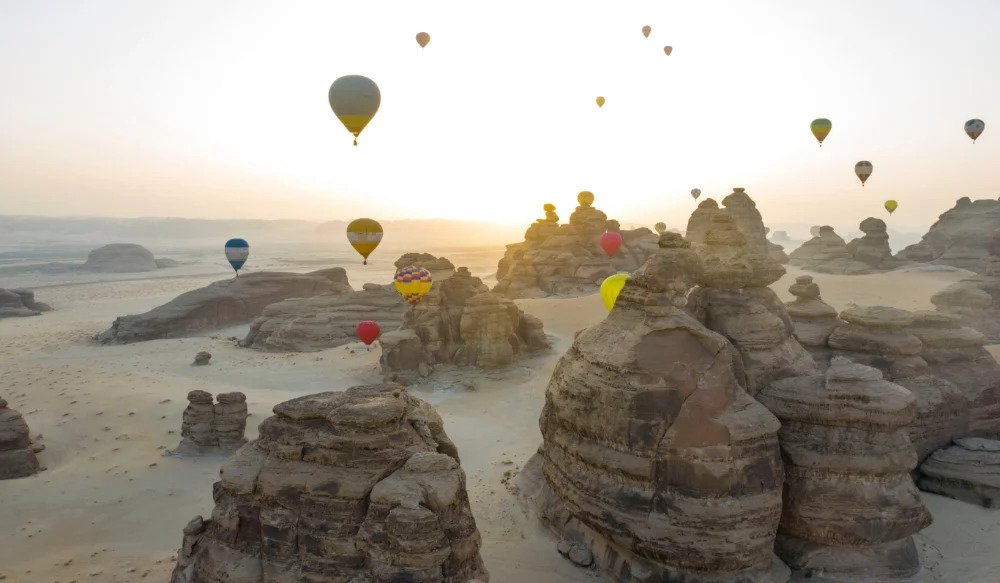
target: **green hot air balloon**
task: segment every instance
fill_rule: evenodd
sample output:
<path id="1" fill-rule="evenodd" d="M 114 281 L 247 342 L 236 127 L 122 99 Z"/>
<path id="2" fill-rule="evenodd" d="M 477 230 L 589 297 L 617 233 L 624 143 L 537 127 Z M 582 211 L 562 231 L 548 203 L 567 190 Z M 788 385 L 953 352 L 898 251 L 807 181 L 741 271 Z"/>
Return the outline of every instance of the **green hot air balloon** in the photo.
<path id="1" fill-rule="evenodd" d="M 810 127 L 811 131 L 818 141 L 821 147 L 824 140 L 830 132 L 832 128 L 832 123 L 829 119 L 823 118 L 819 118 L 812 121 Z"/>
<path id="2" fill-rule="evenodd" d="M 341 77 L 334 81 L 329 90 L 329 103 L 333 111 L 349 132 L 355 136 L 354 145 L 357 146 L 357 138 L 379 109 L 381 97 L 379 89 L 371 79 L 358 75 L 350 75 Z"/>

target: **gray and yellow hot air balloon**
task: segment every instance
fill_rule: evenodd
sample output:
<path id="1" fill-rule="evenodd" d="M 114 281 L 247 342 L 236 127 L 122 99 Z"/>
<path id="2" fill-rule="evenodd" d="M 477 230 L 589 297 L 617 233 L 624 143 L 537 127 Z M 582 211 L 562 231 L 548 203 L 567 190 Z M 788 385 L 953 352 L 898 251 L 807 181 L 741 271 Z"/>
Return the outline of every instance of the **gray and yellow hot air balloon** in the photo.
<path id="1" fill-rule="evenodd" d="M 858 161 L 855 166 L 855 173 L 862 183 L 864 187 L 865 182 L 872 173 L 873 171 L 873 166 L 871 162 L 867 161 Z"/>
<path id="2" fill-rule="evenodd" d="M 357 146 L 357 138 L 379 109 L 381 97 L 379 89 L 371 79 L 360 75 L 349 75 L 341 77 L 334 81 L 329 90 L 328 98 L 332 110 L 347 129 L 355 138 L 353 145 Z"/>
<path id="3" fill-rule="evenodd" d="M 665 232 L 667 228 L 665 223 L 661 222 L 657 222 L 654 226 L 656 233 L 661 235 Z"/>
<path id="4" fill-rule="evenodd" d="M 693 188 L 690 193 L 692 197 L 696 200 L 698 199 L 701 194 L 701 190 L 698 188 Z"/>
<path id="5" fill-rule="evenodd" d="M 974 144 L 977 138 L 981 135 L 985 128 L 985 125 L 983 121 L 979 119 L 970 119 L 965 123 L 964 128 L 968 136 L 972 139 Z"/>
<path id="6" fill-rule="evenodd" d="M 423 32 L 419 32 L 416 36 L 416 42 L 422 47 L 420 48 L 425 48 L 431 39 L 429 33 Z"/>

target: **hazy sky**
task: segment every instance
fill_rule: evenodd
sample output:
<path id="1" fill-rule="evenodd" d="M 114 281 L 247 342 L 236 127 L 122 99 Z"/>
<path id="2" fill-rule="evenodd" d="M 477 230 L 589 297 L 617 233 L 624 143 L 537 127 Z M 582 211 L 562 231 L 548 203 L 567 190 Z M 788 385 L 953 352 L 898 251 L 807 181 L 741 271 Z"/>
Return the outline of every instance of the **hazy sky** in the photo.
<path id="1" fill-rule="evenodd" d="M 744 185 L 770 223 L 793 221 L 855 224 L 868 215 L 887 217 L 881 202 L 892 197 L 901 203 L 889 226 L 922 230 L 960 196 L 995 197 L 1000 193 L 1000 39 L 1000 2 L 993 0 L 668 1 L 554 0 L 454 1 L 91 1 L 0 0 L 0 214 L 342 219 L 349 218 L 465 218 L 524 223 L 542 215 L 541 203 L 553 202 L 567 219 L 579 190 L 593 190 L 598 207 L 625 222 L 684 224 L 694 204 L 687 192 L 695 186 L 714 197 Z M 366 74 L 382 88 L 382 107 L 356 146 L 326 104 L 329 84 L 342 74 Z M 808 130 L 816 117 L 831 118 L 834 128 L 821 149 Z M 963 134 L 964 121 L 976 116 L 988 125 L 976 145 Z M 855 161 L 872 160 L 875 170 L 865 189 L 852 173 Z M 423 29 L 433 38 L 422 51 L 413 36 Z M 598 94 L 608 98 L 603 110 L 593 103 Z M 648 40 L 639 32 L 646 23 L 654 29 Z"/>

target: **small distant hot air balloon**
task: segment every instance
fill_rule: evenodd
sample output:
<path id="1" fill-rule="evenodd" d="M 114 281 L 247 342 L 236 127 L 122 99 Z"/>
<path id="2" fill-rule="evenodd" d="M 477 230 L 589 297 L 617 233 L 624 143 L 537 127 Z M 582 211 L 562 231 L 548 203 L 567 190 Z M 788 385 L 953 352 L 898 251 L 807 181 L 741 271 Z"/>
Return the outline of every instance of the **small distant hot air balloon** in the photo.
<path id="1" fill-rule="evenodd" d="M 600 244 L 609 257 L 613 257 L 618 251 L 623 241 L 621 233 L 617 232 L 605 232 L 600 238 Z"/>
<path id="2" fill-rule="evenodd" d="M 611 311 L 615 305 L 617 299 L 625 284 L 630 277 L 628 273 L 616 273 L 604 279 L 600 286 L 600 295 L 603 303 L 607 310 Z"/>
<path id="3" fill-rule="evenodd" d="M 360 322 L 356 325 L 356 335 L 365 345 L 370 346 L 380 335 L 380 327 L 378 322 L 368 320 Z"/>
<path id="4" fill-rule="evenodd" d="M 897 209 L 898 205 L 897 201 L 893 200 L 887 200 L 884 204 L 885 209 L 889 212 L 890 215 Z"/>
<path id="5" fill-rule="evenodd" d="M 696 200 L 698 199 L 701 194 L 701 190 L 698 188 L 693 188 L 690 193 L 692 197 Z"/>
<path id="6" fill-rule="evenodd" d="M 430 41 L 430 35 L 425 32 L 419 32 L 416 36 L 416 40 L 419 45 L 424 49 Z"/>
<path id="7" fill-rule="evenodd" d="M 596 102 L 599 108 L 603 107 L 603 104 L 604 106 L 606 100 L 603 96 L 599 96 L 596 98 Z"/>
<path id="8" fill-rule="evenodd" d="M 410 266 L 399 269 L 395 274 L 394 279 L 394 286 L 407 302 L 414 306 L 419 303 L 423 296 L 429 292 L 432 286 L 432 277 L 430 272 L 423 268 L 415 266 Z"/>
<path id="9" fill-rule="evenodd" d="M 237 277 L 240 270 L 246 261 L 249 255 L 249 245 L 247 241 L 241 238 L 233 238 L 226 242 L 224 248 L 225 255 L 235 272 Z"/>
<path id="10" fill-rule="evenodd" d="M 665 223 L 661 222 L 657 222 L 654 226 L 654 228 L 657 233 L 662 235 L 665 232 L 667 227 L 666 227 Z"/>
<path id="11" fill-rule="evenodd" d="M 667 45 L 669 46 L 664 46 L 663 50 L 666 55 L 669 56 L 671 55 L 672 51 L 672 46 Z"/>
<path id="12" fill-rule="evenodd" d="M 819 142 L 821 147 L 824 140 L 830 132 L 832 128 L 832 123 L 829 119 L 823 118 L 818 118 L 811 122 L 810 128 L 814 136 Z"/>
<path id="13" fill-rule="evenodd" d="M 329 103 L 336 116 L 354 136 L 354 145 L 357 146 L 357 138 L 379 109 L 381 96 L 378 86 L 369 78 L 358 75 L 349 75 L 341 77 L 334 81 L 329 90 L 328 97 Z"/>
<path id="14" fill-rule="evenodd" d="M 979 119 L 970 119 L 965 124 L 964 128 L 966 133 L 974 141 L 981 135 L 985 128 L 985 125 L 983 121 Z"/>
<path id="15" fill-rule="evenodd" d="M 858 177 L 861 180 L 863 187 L 865 182 L 872 173 L 873 171 L 873 166 L 871 162 L 867 161 L 858 161 L 855 166 L 855 172 Z"/>
<path id="16" fill-rule="evenodd" d="M 363 264 L 367 266 L 367 259 L 372 252 L 377 248 L 383 236 L 383 230 L 381 225 L 377 221 L 366 218 L 360 218 L 352 221 L 348 226 L 346 231 L 348 240 L 352 246 L 363 258 Z"/>
<path id="17" fill-rule="evenodd" d="M 645 38 L 648 38 L 651 32 L 651 27 L 648 25 L 642 27 L 642 33 Z"/>
<path id="18" fill-rule="evenodd" d="M 578 202 L 581 206 L 588 207 L 592 205 L 594 201 L 594 194 L 589 191 L 581 191 L 577 197 Z"/>

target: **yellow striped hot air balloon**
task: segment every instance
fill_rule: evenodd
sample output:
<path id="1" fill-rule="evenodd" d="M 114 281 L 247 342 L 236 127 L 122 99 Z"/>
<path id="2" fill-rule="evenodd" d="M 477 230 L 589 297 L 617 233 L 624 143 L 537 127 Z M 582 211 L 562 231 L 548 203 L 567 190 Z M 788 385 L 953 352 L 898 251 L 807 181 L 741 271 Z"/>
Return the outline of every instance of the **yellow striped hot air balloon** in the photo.
<path id="1" fill-rule="evenodd" d="M 429 292 L 432 286 L 432 277 L 430 272 L 423 268 L 415 266 L 408 266 L 397 271 L 394 277 L 394 286 L 407 302 L 414 306 Z"/>
<path id="2" fill-rule="evenodd" d="M 329 103 L 333 111 L 340 121 L 355 138 L 353 143 L 357 147 L 357 138 L 378 111 L 381 98 L 379 88 L 371 79 L 360 75 L 350 75 L 341 77 L 334 81 L 329 90 L 328 97 Z"/>
<path id="3" fill-rule="evenodd" d="M 348 240 L 352 246 L 364 259 L 363 264 L 367 266 L 367 259 L 372 252 L 377 248 L 383 236 L 383 228 L 377 221 L 366 218 L 361 218 L 353 221 L 349 224 L 346 231 Z"/>

